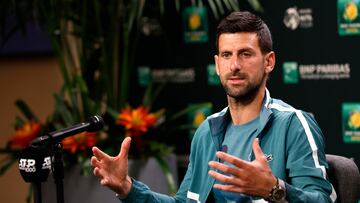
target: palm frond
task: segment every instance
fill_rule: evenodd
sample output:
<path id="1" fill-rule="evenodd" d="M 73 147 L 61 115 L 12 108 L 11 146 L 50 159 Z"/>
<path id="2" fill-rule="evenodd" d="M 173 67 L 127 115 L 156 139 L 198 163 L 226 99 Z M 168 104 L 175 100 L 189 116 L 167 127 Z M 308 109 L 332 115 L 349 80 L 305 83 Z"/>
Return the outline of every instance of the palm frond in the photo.
<path id="1" fill-rule="evenodd" d="M 209 0 L 208 2 L 211 10 L 213 14 L 216 19 L 219 19 L 219 13 L 218 13 L 216 5 L 214 1 L 216 0 Z"/>
<path id="2" fill-rule="evenodd" d="M 17 100 L 16 100 L 15 104 L 23 114 L 28 120 L 32 120 L 38 122 L 39 120 L 35 115 L 30 109 L 28 105 L 23 101 L 25 100 L 19 99 Z"/>
<path id="3" fill-rule="evenodd" d="M 262 6 L 259 1 L 260 0 L 248 0 L 249 4 L 251 5 L 253 9 L 259 12 L 263 12 L 264 10 Z"/>

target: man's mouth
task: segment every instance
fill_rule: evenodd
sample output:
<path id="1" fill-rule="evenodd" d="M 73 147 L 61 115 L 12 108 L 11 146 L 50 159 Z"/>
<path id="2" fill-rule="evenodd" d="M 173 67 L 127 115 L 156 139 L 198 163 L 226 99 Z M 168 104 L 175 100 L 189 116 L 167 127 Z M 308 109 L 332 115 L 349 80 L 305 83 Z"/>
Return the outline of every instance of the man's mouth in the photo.
<path id="1" fill-rule="evenodd" d="M 232 76 L 228 78 L 229 83 L 235 85 L 239 85 L 244 83 L 246 79 L 246 77 L 244 76 Z"/>

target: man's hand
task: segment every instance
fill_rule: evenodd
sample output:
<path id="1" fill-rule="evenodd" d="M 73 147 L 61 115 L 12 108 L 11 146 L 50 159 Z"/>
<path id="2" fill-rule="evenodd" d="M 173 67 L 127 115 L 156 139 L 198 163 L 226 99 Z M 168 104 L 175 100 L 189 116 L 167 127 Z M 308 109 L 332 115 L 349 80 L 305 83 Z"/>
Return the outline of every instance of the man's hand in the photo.
<path id="1" fill-rule="evenodd" d="M 268 198 L 271 190 L 276 184 L 276 179 L 271 170 L 267 162 L 266 156 L 263 153 L 259 145 L 259 140 L 255 139 L 252 145 L 252 148 L 255 155 L 255 160 L 251 162 L 244 161 L 236 157 L 220 151 L 216 153 L 216 156 L 220 158 L 220 159 L 233 165 L 234 167 L 229 166 L 215 161 L 210 161 L 209 166 L 222 172 L 228 175 L 221 174 L 211 169 L 208 173 L 210 176 L 225 184 L 214 184 L 214 188 L 225 191 L 232 192 L 236 192 L 243 193 L 249 195 L 255 196 L 259 196 L 264 198 Z"/>
<path id="2" fill-rule="evenodd" d="M 127 196 L 131 189 L 132 183 L 131 179 L 128 175 L 128 154 L 132 138 L 128 137 L 123 140 L 119 154 L 115 157 L 110 156 L 102 151 L 96 147 L 93 147 L 92 149 L 94 156 L 91 157 L 91 164 L 94 168 L 93 173 L 100 178 L 100 184 L 108 187 L 119 195 L 123 197 Z"/>

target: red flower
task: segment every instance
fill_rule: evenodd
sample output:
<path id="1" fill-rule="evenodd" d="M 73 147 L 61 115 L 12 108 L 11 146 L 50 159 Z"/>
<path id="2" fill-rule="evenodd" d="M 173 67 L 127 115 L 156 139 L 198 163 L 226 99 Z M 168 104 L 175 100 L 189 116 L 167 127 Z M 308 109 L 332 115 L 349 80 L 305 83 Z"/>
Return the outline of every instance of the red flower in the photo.
<path id="1" fill-rule="evenodd" d="M 131 107 L 128 107 L 122 110 L 121 111 L 118 116 L 117 124 L 125 127 L 127 136 L 138 136 L 143 134 L 147 132 L 149 128 L 155 124 L 157 120 L 157 118 L 154 113 L 149 113 L 149 109 L 143 106 L 141 106 L 135 109 L 131 109 Z"/>
<path id="2" fill-rule="evenodd" d="M 78 151 L 85 151 L 85 150 L 90 148 L 96 144 L 97 142 L 97 133 L 95 132 L 83 132 L 63 139 L 62 143 L 63 145 L 63 149 L 70 152 L 70 153 L 74 154 Z"/>
<path id="3" fill-rule="evenodd" d="M 32 140 L 38 136 L 41 130 L 42 125 L 33 121 L 29 121 L 31 122 L 27 122 L 20 128 L 16 129 L 15 135 L 12 137 L 9 144 L 11 148 L 23 148 L 27 147 Z"/>

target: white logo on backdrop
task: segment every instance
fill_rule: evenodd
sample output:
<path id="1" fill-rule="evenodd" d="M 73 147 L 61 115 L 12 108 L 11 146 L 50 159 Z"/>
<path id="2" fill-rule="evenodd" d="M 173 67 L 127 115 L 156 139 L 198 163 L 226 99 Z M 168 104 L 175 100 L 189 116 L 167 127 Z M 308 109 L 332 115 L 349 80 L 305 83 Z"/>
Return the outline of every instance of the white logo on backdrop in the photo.
<path id="1" fill-rule="evenodd" d="M 283 22 L 287 28 L 292 29 L 290 30 L 295 30 L 298 28 L 309 28 L 313 27 L 313 20 L 312 9 L 310 8 L 303 8 L 299 9 L 296 7 L 289 7 L 285 12 Z"/>

